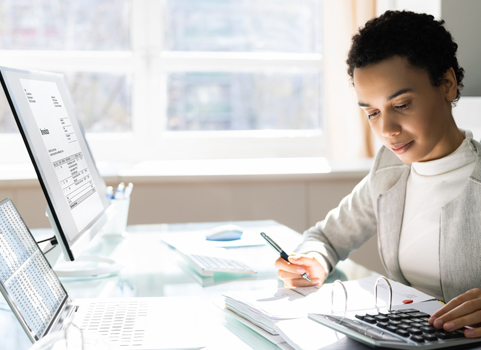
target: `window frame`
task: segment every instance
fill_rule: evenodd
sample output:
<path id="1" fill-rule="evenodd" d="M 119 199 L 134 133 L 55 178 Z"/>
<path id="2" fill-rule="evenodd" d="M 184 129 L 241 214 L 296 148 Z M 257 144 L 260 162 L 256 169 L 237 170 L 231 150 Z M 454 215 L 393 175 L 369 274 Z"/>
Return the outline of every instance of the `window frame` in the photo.
<path id="1" fill-rule="evenodd" d="M 318 54 L 222 52 L 196 52 L 164 51 L 162 27 L 163 14 L 163 1 L 153 0 L 131 0 L 131 51 L 47 51 L 1 50 L 0 66 L 49 71 L 119 73 L 132 76 L 131 120 L 132 126 L 131 132 L 121 133 L 87 133 L 86 137 L 97 161 L 141 161 L 157 159 L 189 159 L 287 157 L 319 157 L 328 155 L 328 137 L 325 132 L 327 115 L 323 109 L 318 112 L 322 122 L 318 130 L 263 130 L 241 131 L 167 131 L 167 74 L 171 72 L 199 71 L 242 72 L 276 72 L 280 71 L 299 72 L 307 71 L 323 73 L 323 56 Z M 0 155 L 0 163 L 29 162 L 20 134 L 3 134 L 0 140 L 0 147 L 11 150 Z M 321 100 L 322 96 L 319 90 L 320 106 L 324 106 Z"/>

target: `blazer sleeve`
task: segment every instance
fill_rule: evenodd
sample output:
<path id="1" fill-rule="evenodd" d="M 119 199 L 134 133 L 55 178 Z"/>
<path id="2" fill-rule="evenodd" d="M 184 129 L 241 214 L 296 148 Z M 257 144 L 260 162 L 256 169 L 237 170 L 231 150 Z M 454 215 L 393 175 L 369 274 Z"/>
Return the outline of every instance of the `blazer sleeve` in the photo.
<path id="1" fill-rule="evenodd" d="M 324 220 L 319 222 L 314 226 L 304 232 L 303 242 L 294 250 L 299 253 L 319 253 L 325 260 L 325 264 L 320 263 L 326 268 L 326 273 L 331 273 L 338 262 L 347 258 L 349 253 L 357 249 L 365 242 L 377 232 L 377 220 L 375 210 L 375 206 L 371 189 L 371 177 L 374 172 L 372 168 L 370 173 L 354 188 L 352 192 L 341 201 L 338 207 L 330 211 Z"/>

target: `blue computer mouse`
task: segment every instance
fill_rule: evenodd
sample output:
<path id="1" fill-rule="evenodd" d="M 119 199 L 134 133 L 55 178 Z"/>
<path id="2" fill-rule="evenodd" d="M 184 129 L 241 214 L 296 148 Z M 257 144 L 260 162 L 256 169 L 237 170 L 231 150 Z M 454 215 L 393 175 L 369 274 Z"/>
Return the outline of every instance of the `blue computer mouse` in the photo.
<path id="1" fill-rule="evenodd" d="M 243 228 L 236 225 L 228 224 L 224 225 L 218 226 L 210 230 L 206 235 L 206 240 L 215 241 L 226 241 L 239 240 L 244 232 Z"/>

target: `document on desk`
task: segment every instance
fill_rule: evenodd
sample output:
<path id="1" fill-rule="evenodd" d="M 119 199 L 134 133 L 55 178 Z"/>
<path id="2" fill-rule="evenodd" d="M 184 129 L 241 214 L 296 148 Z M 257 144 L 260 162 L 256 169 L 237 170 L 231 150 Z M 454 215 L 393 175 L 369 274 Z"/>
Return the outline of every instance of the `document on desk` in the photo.
<path id="1" fill-rule="evenodd" d="M 320 287 L 291 288 L 271 289 L 250 291 L 232 292 L 222 294 L 225 298 L 225 308 L 248 320 L 272 335 L 278 334 L 275 325 L 278 321 L 308 317 L 308 313 L 323 313 L 340 312 L 344 310 L 345 298 L 342 287 L 336 284 L 326 284 Z M 348 296 L 347 309 L 351 311 L 374 308 L 374 286 L 378 276 L 371 276 L 364 279 L 353 281 L 343 282 L 346 288 Z M 433 297 L 407 286 L 394 281 L 390 281 L 393 291 L 393 305 L 402 305 L 403 300 L 410 299 L 414 302 L 420 302 L 433 299 Z M 378 306 L 383 307 L 388 304 L 388 291 L 379 284 L 378 300 Z M 334 287 L 334 299 L 331 306 L 331 292 Z"/>

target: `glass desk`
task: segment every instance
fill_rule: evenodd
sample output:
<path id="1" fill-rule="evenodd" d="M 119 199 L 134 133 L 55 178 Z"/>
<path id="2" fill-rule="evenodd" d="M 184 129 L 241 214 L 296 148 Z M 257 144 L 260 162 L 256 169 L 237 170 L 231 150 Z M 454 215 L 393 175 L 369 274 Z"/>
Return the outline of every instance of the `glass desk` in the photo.
<path id="1" fill-rule="evenodd" d="M 198 309 L 192 311 L 197 314 L 205 334 L 206 349 L 225 349 L 228 344 L 228 349 L 276 349 L 279 348 L 234 319 L 213 303 L 222 299 L 220 294 L 229 291 L 284 287 L 281 281 L 277 278 L 277 270 L 273 266 L 278 254 L 267 245 L 233 248 L 235 254 L 242 256 L 242 260 L 258 272 L 254 275 L 235 275 L 220 273 L 210 277 L 202 277 L 195 272 L 175 250 L 160 240 L 165 235 L 180 235 L 195 231 L 200 231 L 215 227 L 224 223 L 193 223 L 189 224 L 166 224 L 129 226 L 127 230 L 128 234 L 122 238 L 97 237 L 85 254 L 103 255 L 114 259 L 124 267 L 118 275 L 94 278 L 62 278 L 62 283 L 72 299 L 82 298 L 131 297 L 169 297 L 175 303 L 182 305 L 184 301 L 195 299 Z M 17 320 L 4 302 L 0 307 L 0 320 L 1 350 L 27 350 L 31 344 Z M 282 247 L 289 253 L 300 243 L 302 235 L 274 221 L 267 221 L 252 221 L 230 222 L 246 228 L 266 232 Z M 369 270 L 348 260 L 339 265 L 331 279 L 340 278 L 344 280 L 362 278 L 373 274 Z"/>

